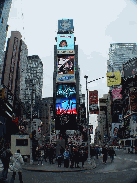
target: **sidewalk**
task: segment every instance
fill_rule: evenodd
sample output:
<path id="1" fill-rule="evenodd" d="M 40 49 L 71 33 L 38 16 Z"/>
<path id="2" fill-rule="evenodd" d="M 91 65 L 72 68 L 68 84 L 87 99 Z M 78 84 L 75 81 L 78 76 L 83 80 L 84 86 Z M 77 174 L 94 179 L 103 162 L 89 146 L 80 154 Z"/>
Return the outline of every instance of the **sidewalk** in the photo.
<path id="1" fill-rule="evenodd" d="M 41 163 L 38 165 L 36 160 L 33 164 L 34 165 L 31 165 L 27 163 L 26 165 L 22 166 L 24 170 L 36 171 L 43 172 L 75 172 L 79 171 L 90 170 L 96 168 L 96 166 L 95 161 L 92 160 L 93 163 L 90 165 L 87 164 L 87 162 L 84 162 L 84 166 L 82 169 L 82 163 L 80 162 L 79 164 L 80 168 L 64 168 L 64 163 L 61 164 L 61 167 L 58 167 L 58 163 L 54 161 L 54 164 L 50 164 L 49 161 L 45 162 L 46 161 L 43 161 L 43 165 L 41 165 Z M 70 166 L 70 163 L 69 164 Z"/>

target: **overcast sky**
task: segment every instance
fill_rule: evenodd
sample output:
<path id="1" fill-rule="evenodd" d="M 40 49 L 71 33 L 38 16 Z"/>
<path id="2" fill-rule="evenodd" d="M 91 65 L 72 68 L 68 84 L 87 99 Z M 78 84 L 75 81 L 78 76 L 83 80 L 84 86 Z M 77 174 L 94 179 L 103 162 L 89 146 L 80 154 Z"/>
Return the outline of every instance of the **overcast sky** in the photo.
<path id="1" fill-rule="evenodd" d="M 88 90 L 98 90 L 100 98 L 104 94 L 108 93 L 107 80 L 106 81 L 107 64 L 109 49 L 111 43 L 137 43 L 137 6 L 136 0 L 74 0 L 67 1 L 63 0 L 50 0 L 52 1 L 44 0 L 13 0 L 11 7 L 8 24 L 9 28 L 7 38 L 9 38 L 11 34 L 11 31 L 20 31 L 22 35 L 22 38 L 25 42 L 28 48 L 28 55 L 38 55 L 43 63 L 43 97 L 53 97 L 53 80 L 54 58 L 54 45 L 56 45 L 55 37 L 57 37 L 58 25 L 58 20 L 63 18 L 64 19 L 73 19 L 74 29 L 74 35 L 76 38 L 76 45 L 78 45 L 78 62 L 80 66 L 81 71 L 80 75 L 81 79 L 80 81 L 82 85 L 82 93 L 85 93 L 86 87 L 85 82 L 84 75 L 88 75 L 88 81 L 102 77 L 106 77 L 104 79 L 88 84 Z"/>

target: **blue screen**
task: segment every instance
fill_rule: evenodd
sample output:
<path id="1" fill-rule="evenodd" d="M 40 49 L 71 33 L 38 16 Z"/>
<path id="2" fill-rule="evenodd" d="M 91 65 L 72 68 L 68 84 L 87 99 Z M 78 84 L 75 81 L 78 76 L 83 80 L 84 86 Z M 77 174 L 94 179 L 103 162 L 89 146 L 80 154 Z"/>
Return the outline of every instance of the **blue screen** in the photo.
<path id="1" fill-rule="evenodd" d="M 57 34 L 57 49 L 61 49 L 64 50 L 69 49 L 74 50 L 74 35 L 72 34 Z"/>

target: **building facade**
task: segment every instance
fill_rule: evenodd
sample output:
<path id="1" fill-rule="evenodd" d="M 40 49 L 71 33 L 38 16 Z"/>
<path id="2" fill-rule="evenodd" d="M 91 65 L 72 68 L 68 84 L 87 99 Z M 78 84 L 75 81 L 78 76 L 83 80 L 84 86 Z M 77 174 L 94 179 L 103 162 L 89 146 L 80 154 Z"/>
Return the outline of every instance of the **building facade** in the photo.
<path id="1" fill-rule="evenodd" d="M 122 64 L 126 62 L 127 61 L 132 58 L 137 57 L 137 47 L 136 43 L 112 43 L 114 44 L 110 44 L 109 53 L 109 60 L 107 62 L 107 72 L 111 72 L 120 71 L 121 73 L 121 77 L 123 74 L 123 69 Z"/>
<path id="2" fill-rule="evenodd" d="M 11 6 L 12 0 L 1 0 L 0 3 L 0 87 L 1 85 L 1 80 L 3 67 L 3 63 L 4 51 L 6 40 L 8 28 L 8 25 L 7 24 L 10 10 Z"/>
<path id="3" fill-rule="evenodd" d="M 42 95 L 43 79 L 43 64 L 41 60 L 38 55 L 34 55 L 32 56 L 28 56 L 27 59 L 26 75 L 25 80 L 25 86 L 26 84 L 25 91 L 24 100 L 27 110 L 30 110 L 31 103 L 33 104 L 33 114 L 35 115 L 34 113 L 37 113 L 38 116 L 38 109 L 39 101 L 43 100 L 42 99 Z"/>

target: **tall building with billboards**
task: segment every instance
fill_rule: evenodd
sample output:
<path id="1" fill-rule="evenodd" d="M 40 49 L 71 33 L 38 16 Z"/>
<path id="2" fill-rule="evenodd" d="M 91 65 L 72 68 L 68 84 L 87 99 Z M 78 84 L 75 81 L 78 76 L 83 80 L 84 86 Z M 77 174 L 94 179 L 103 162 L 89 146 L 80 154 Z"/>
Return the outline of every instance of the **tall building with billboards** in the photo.
<path id="1" fill-rule="evenodd" d="M 79 99 L 79 89 L 78 58 L 78 47 L 79 46 L 75 45 L 75 40 L 73 30 L 74 30 L 73 23 L 73 19 L 61 19 L 63 20 L 58 20 L 58 31 L 56 39 L 57 45 L 54 45 L 54 64 L 53 85 L 53 97 L 55 120 L 55 129 L 58 130 L 64 129 L 65 130 L 73 130 L 77 129 L 77 118 Z"/>
<path id="2" fill-rule="evenodd" d="M 7 25 L 9 14 L 12 1 L 13 0 L 1 0 L 0 3 L 0 88 L 1 86 L 1 81 L 2 73 L 4 57 L 4 51 L 6 40 L 8 28 L 8 25 Z"/>
<path id="3" fill-rule="evenodd" d="M 109 60 L 107 62 L 107 72 L 111 72 L 120 71 L 121 73 L 121 77 L 123 74 L 123 66 L 121 65 L 127 61 L 132 58 L 137 57 L 137 47 L 136 43 L 112 43 L 111 45 L 110 43 L 109 54 Z"/>

